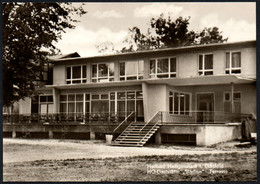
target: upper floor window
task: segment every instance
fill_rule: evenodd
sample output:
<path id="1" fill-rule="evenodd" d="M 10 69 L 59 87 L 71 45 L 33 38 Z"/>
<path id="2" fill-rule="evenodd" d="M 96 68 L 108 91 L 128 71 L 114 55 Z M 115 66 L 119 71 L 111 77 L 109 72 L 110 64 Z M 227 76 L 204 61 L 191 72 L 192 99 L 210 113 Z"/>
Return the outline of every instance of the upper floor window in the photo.
<path id="1" fill-rule="evenodd" d="M 86 65 L 81 65 L 79 66 L 69 66 L 67 67 L 67 71 L 66 80 L 67 84 L 82 83 L 86 83 L 87 81 L 87 69 Z"/>
<path id="2" fill-rule="evenodd" d="M 154 59 L 150 60 L 150 77 L 153 78 L 169 78 L 176 77 L 177 63 L 176 58 L 160 58 L 158 59 Z"/>
<path id="3" fill-rule="evenodd" d="M 127 80 L 134 80 L 143 79 L 144 69 L 144 61 L 142 60 L 138 60 L 140 61 L 128 61 L 120 62 L 120 81 Z"/>
<path id="4" fill-rule="evenodd" d="M 199 56 L 199 69 L 198 71 L 199 75 L 213 75 L 213 54 L 202 54 L 200 55 Z"/>
<path id="5" fill-rule="evenodd" d="M 105 82 L 114 81 L 114 63 L 103 63 L 101 64 L 93 64 L 92 67 L 92 82 Z"/>
<path id="6" fill-rule="evenodd" d="M 241 72 L 241 52 L 226 52 L 226 66 L 225 70 L 226 74 L 240 74 Z"/>

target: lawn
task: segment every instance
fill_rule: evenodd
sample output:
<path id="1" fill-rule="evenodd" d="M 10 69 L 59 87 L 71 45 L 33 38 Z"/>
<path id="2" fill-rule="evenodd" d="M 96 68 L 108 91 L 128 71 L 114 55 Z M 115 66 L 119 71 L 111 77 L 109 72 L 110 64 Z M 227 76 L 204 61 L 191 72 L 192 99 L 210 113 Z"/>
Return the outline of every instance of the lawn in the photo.
<path id="1" fill-rule="evenodd" d="M 257 156 L 256 151 L 244 152 L 246 151 L 224 152 L 214 152 L 212 149 L 212 154 L 208 153 L 202 153 L 199 150 L 197 154 L 188 154 L 190 152 L 187 149 L 187 154 L 155 155 L 127 156 L 120 156 L 112 158 L 97 158 L 93 157 L 79 158 L 70 158 L 64 159 L 60 158 L 52 159 L 24 160 L 13 162 L 4 162 L 3 167 L 3 177 L 4 181 L 257 181 L 257 164 L 256 160 Z M 19 151 L 25 153 L 25 149 L 28 152 L 41 149 L 46 155 L 53 147 L 58 148 L 54 144 L 50 146 L 44 145 L 12 144 L 4 145 L 4 154 L 19 153 Z M 62 155 L 62 151 L 67 151 L 64 147 L 59 145 L 60 154 Z M 76 148 L 75 153 L 76 156 L 77 151 L 83 151 Z M 101 145 L 101 146 L 110 148 L 109 146 Z"/>

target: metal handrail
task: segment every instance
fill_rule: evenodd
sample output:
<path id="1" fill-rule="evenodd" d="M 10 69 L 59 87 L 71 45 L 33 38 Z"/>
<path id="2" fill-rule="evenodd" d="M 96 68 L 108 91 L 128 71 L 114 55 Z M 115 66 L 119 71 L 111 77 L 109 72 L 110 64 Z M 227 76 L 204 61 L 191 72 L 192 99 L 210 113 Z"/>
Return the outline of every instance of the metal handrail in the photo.
<path id="1" fill-rule="evenodd" d="M 177 123 L 219 123 L 236 122 L 236 121 L 240 122 L 247 117 L 251 116 L 250 115 L 250 114 L 231 113 L 220 111 L 188 111 L 186 112 L 182 111 L 181 113 L 175 114 L 174 112 L 170 112 L 166 111 L 165 112 L 161 112 L 164 117 L 163 120 L 163 122 L 168 123 L 166 122 Z"/>
<path id="2" fill-rule="evenodd" d="M 112 131 L 114 132 L 125 122 L 126 122 L 129 117 L 135 112 L 133 110 L 120 124 Z"/>
<path id="3" fill-rule="evenodd" d="M 22 123 L 42 123 L 45 119 L 45 121 L 49 121 L 51 123 L 62 123 L 66 121 L 71 122 L 78 122 L 83 121 L 84 123 L 87 122 L 103 121 L 110 122 L 116 122 L 117 125 L 120 122 L 125 119 L 128 114 L 134 112 L 132 111 L 122 111 L 118 112 L 103 112 L 99 113 L 95 112 L 86 113 L 82 112 L 64 113 L 60 112 L 56 113 L 31 113 L 21 114 L 17 113 L 7 114 L 3 114 L 3 123 L 11 124 Z"/>
<path id="4" fill-rule="evenodd" d="M 142 131 L 144 127 L 148 125 L 157 115 L 157 113 L 158 115 L 160 111 L 159 111 L 155 113 L 153 117 L 152 115 L 152 119 L 151 117 L 150 119 L 142 128 L 142 129 L 138 130 L 141 132 Z"/>

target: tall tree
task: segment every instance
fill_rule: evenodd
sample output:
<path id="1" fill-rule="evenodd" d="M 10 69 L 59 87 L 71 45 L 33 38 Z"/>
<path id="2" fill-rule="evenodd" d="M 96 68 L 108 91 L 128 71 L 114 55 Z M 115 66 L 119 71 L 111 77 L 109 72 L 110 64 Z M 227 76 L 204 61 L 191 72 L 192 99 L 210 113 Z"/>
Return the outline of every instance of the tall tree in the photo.
<path id="1" fill-rule="evenodd" d="M 53 45 L 61 38 L 61 33 L 64 32 L 67 28 L 71 29 L 74 28 L 73 22 L 77 22 L 78 21 L 72 18 L 73 13 L 74 14 L 82 15 L 86 13 L 82 7 L 83 6 L 75 7 L 70 3 L 3 3 L 2 10 L 3 37 L 3 54 L 2 58 L 3 62 L 3 106 L 10 106 L 17 101 L 33 94 L 35 90 L 35 81 L 43 70 L 44 62 L 46 62 L 46 54 L 57 52 L 57 48 Z"/>
<path id="2" fill-rule="evenodd" d="M 187 18 L 179 17 L 174 21 L 170 18 L 170 16 L 166 19 L 162 13 L 158 18 L 152 18 L 150 22 L 150 26 L 148 29 L 146 34 L 142 33 L 138 27 L 134 27 L 128 31 L 132 36 L 126 40 L 129 44 L 129 48 L 125 47 L 120 52 L 134 51 L 134 47 L 133 42 L 137 48 L 136 50 L 145 50 L 161 48 L 173 47 L 193 45 L 199 44 L 220 43 L 227 41 L 227 38 L 223 38 L 222 34 L 217 27 L 210 28 L 206 28 L 199 32 L 192 31 L 194 30 L 189 31 L 188 28 L 190 17 Z"/>

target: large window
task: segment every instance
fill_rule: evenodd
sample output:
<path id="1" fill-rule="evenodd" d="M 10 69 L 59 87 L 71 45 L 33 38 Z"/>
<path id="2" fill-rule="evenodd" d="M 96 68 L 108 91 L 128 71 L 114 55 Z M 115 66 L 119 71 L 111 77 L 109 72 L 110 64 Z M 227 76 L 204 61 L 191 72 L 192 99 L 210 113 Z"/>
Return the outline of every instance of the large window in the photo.
<path id="1" fill-rule="evenodd" d="M 129 80 L 134 80 L 143 79 L 144 67 L 144 61 L 142 60 L 138 60 L 140 61 L 128 61 L 120 62 L 120 81 Z"/>
<path id="2" fill-rule="evenodd" d="M 150 77 L 153 78 L 171 78 L 176 77 L 177 71 L 177 63 L 176 58 L 161 58 L 157 59 L 151 59 L 150 62 Z"/>
<path id="3" fill-rule="evenodd" d="M 235 113 L 241 113 L 241 93 L 239 92 L 234 92 L 233 94 L 234 110 Z M 229 92 L 225 92 L 224 95 L 224 112 L 232 112 L 232 110 L 231 93 Z"/>
<path id="4" fill-rule="evenodd" d="M 87 69 L 86 65 L 82 65 L 78 66 L 69 66 L 67 67 L 66 80 L 67 84 L 84 83 L 88 82 L 87 81 Z"/>
<path id="5" fill-rule="evenodd" d="M 103 64 L 93 64 L 92 67 L 92 82 L 105 82 L 114 81 L 114 63 L 105 63 Z"/>
<path id="6" fill-rule="evenodd" d="M 91 97 L 91 112 L 96 113 L 108 113 L 109 111 L 109 94 L 107 93 L 103 94 L 92 94 Z"/>
<path id="7" fill-rule="evenodd" d="M 136 116 L 138 121 L 142 119 L 144 115 L 143 108 L 143 96 L 142 91 L 127 91 L 125 92 L 117 92 L 117 111 L 119 115 L 119 117 L 126 117 L 129 113 L 133 111 L 137 113 Z"/>
<path id="8" fill-rule="evenodd" d="M 191 97 L 190 99 L 190 94 L 186 93 L 178 92 L 170 92 L 169 95 L 169 110 L 171 114 L 188 115 L 189 115 L 190 109 L 190 103 Z"/>
<path id="9" fill-rule="evenodd" d="M 67 94 L 63 95 L 60 95 L 60 112 L 63 113 L 67 114 L 71 116 L 74 116 L 75 112 L 76 114 L 80 114 L 83 113 L 83 94 Z"/>
<path id="10" fill-rule="evenodd" d="M 51 95 L 39 95 L 41 96 L 36 96 L 32 97 L 31 106 L 31 113 L 39 113 L 44 114 L 53 113 L 53 96 Z"/>
<path id="11" fill-rule="evenodd" d="M 118 114 L 119 120 L 123 120 L 132 111 L 136 112 L 137 121 L 143 119 L 144 114 L 143 109 L 143 98 L 142 91 L 123 91 L 121 92 L 115 92 L 95 93 L 89 94 L 91 93 L 79 94 L 64 94 L 60 95 L 60 112 L 65 115 L 69 117 L 75 117 L 75 115 L 79 115 L 85 113 L 85 114 L 92 113 L 96 114 L 109 113 L 109 112 L 113 115 Z"/>
<path id="12" fill-rule="evenodd" d="M 226 66 L 225 70 L 226 74 L 240 74 L 241 72 L 241 52 L 226 52 Z"/>
<path id="13" fill-rule="evenodd" d="M 199 56 L 199 67 L 198 74 L 201 75 L 213 75 L 213 54 L 202 54 L 200 55 Z"/>

